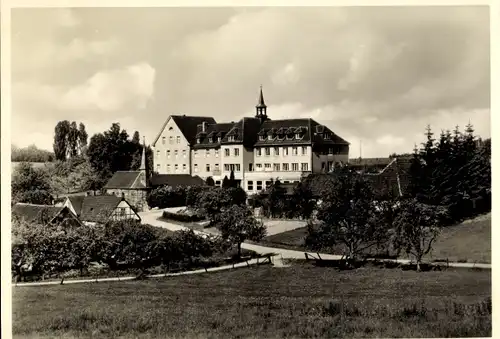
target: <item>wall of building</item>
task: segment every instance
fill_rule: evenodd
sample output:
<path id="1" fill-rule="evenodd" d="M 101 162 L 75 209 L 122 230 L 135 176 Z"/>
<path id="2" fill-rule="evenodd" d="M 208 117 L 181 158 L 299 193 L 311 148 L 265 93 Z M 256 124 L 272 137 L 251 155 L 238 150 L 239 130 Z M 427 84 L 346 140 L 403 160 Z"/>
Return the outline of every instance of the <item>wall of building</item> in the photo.
<path id="1" fill-rule="evenodd" d="M 220 148 L 213 148 L 209 149 L 195 149 L 191 150 L 192 164 L 191 170 L 193 175 L 197 175 L 204 179 L 211 177 L 215 179 L 220 177 L 220 172 L 221 154 Z M 219 170 L 219 172 L 216 171 Z"/>
<path id="2" fill-rule="evenodd" d="M 315 173 L 321 173 L 325 168 L 325 171 L 329 171 L 329 170 L 333 164 L 341 162 L 346 163 L 348 162 L 348 154 L 327 154 L 327 155 L 315 152 L 314 151 L 312 158 L 312 171 Z"/>
<path id="3" fill-rule="evenodd" d="M 311 155 L 311 146 L 279 146 L 281 147 L 261 147 L 261 156 L 258 155 L 258 151 L 254 148 L 254 171 L 259 172 L 263 171 L 265 172 L 296 171 L 294 172 L 302 171 L 307 172 L 312 170 Z M 297 151 L 297 155 L 294 155 L 294 147 Z M 269 155 L 266 155 L 266 149 L 269 149 Z M 293 164 L 297 164 L 297 168 L 293 168 Z M 276 148 L 278 149 L 278 154 L 276 154 Z"/>
<path id="4" fill-rule="evenodd" d="M 140 219 L 136 213 L 132 210 L 130 206 L 126 201 L 121 201 L 123 202 L 120 202 L 115 210 L 112 214 L 110 218 L 113 220 L 124 220 L 129 219 L 140 220 Z"/>
<path id="5" fill-rule="evenodd" d="M 190 174 L 191 163 L 190 162 L 190 150 L 188 142 L 178 127 L 174 120 L 170 118 L 156 143 L 154 147 L 154 170 L 161 174 Z"/>
<path id="6" fill-rule="evenodd" d="M 221 145 L 221 178 L 224 178 L 226 175 L 229 179 L 231 168 L 234 168 L 234 175 L 236 180 L 242 180 L 244 171 L 244 148 L 242 144 L 238 145 Z M 229 155 L 226 155 L 227 150 Z"/>
<path id="7" fill-rule="evenodd" d="M 106 191 L 108 194 L 112 194 L 116 196 L 124 197 L 127 202 L 131 205 L 139 212 L 146 210 L 148 209 L 147 200 L 147 190 L 120 189 L 109 189 Z"/>

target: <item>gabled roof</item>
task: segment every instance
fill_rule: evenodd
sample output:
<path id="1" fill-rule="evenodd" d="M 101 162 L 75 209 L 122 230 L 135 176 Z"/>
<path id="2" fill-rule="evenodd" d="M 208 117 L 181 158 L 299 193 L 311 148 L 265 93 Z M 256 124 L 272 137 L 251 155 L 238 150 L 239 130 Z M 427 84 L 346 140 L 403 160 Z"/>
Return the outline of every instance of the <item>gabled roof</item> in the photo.
<path id="1" fill-rule="evenodd" d="M 78 200 L 73 200 L 74 197 L 69 197 L 70 201 L 71 202 L 79 218 L 84 221 L 95 222 L 106 222 L 117 207 L 120 202 L 125 199 L 120 197 L 112 195 L 99 195 L 95 196 L 84 196 L 82 200 Z M 77 206 L 73 205 L 73 201 L 77 202 Z"/>
<path id="2" fill-rule="evenodd" d="M 65 207 L 58 207 L 50 205 L 42 205 L 22 203 L 16 203 L 12 208 L 12 215 L 23 219 L 28 222 L 37 222 L 50 223 Z"/>
<path id="3" fill-rule="evenodd" d="M 216 124 L 214 117 L 198 116 L 172 115 L 165 121 L 160 131 L 152 144 L 154 147 L 164 130 L 169 120 L 173 119 L 188 142 L 188 143 L 192 145 L 195 143 L 196 135 L 198 131 L 196 127 L 204 122 L 208 124 Z"/>
<path id="4" fill-rule="evenodd" d="M 196 142 L 193 146 L 193 148 L 219 148 L 220 144 L 218 141 L 218 137 L 222 137 L 230 131 L 234 125 L 234 123 L 215 123 L 213 124 L 206 124 L 206 131 L 207 135 L 201 138 L 200 143 Z M 214 139 L 210 142 L 211 137 Z"/>
<path id="5" fill-rule="evenodd" d="M 151 187 L 165 186 L 169 186 L 174 188 L 177 187 L 200 186 L 207 186 L 204 180 L 198 176 L 192 176 L 188 174 L 158 174 L 151 177 L 150 181 Z"/>
<path id="6" fill-rule="evenodd" d="M 104 187 L 104 189 L 145 189 L 146 187 L 145 179 L 141 181 L 141 174 L 144 175 L 144 171 L 116 171 Z"/>
<path id="7" fill-rule="evenodd" d="M 61 206 L 59 207 L 51 205 L 38 205 L 34 204 L 16 203 L 12 208 L 12 216 L 14 216 L 23 219 L 28 222 L 35 222 L 44 224 L 48 224 L 53 222 L 60 217 L 59 221 L 67 220 L 67 217 L 80 223 L 74 214 L 66 207 Z"/>
<path id="8" fill-rule="evenodd" d="M 236 122 L 233 126 L 233 130 L 238 132 L 234 134 L 228 134 L 222 139 L 221 144 L 242 144 L 246 147 L 251 147 L 256 141 L 258 137 L 258 132 L 260 128 L 261 123 L 260 119 L 251 117 L 245 117 Z M 228 139 L 228 135 L 235 135 L 235 140 L 230 142 Z"/>

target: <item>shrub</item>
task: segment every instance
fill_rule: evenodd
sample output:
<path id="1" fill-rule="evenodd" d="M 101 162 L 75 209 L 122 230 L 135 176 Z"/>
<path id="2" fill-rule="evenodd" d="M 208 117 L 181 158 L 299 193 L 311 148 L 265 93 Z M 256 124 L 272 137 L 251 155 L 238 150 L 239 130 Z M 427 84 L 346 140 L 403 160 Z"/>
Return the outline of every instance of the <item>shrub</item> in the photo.
<path id="1" fill-rule="evenodd" d="M 154 189 L 148 194 L 147 199 L 148 205 L 153 208 L 156 207 L 160 208 L 177 207 L 185 206 L 186 202 L 186 189 L 182 188 L 173 188 L 169 186 L 161 186 L 161 187 Z"/>
<path id="2" fill-rule="evenodd" d="M 162 215 L 163 218 L 176 221 L 183 222 L 194 222 L 201 221 L 205 220 L 205 218 L 201 216 L 195 215 L 191 215 L 174 213 L 166 211 L 164 211 Z"/>

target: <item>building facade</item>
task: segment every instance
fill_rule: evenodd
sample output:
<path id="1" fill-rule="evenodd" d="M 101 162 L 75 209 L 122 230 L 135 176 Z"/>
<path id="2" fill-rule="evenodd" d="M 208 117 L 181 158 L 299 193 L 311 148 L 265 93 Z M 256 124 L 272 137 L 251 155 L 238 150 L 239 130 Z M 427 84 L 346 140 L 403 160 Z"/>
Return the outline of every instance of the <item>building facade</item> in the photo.
<path id="1" fill-rule="evenodd" d="M 249 194 L 261 192 L 275 179 L 285 183 L 299 182 L 302 177 L 311 173 L 330 172 L 338 162 L 348 163 L 349 143 L 330 130 L 327 126 L 321 124 L 312 119 L 294 119 L 272 120 L 267 116 L 267 109 L 261 88 L 255 117 L 246 117 L 236 122 L 218 123 L 212 117 L 177 115 L 169 116 L 153 143 L 155 170 L 161 174 L 185 174 L 196 175 L 204 179 L 212 177 L 217 185 L 221 184 L 224 177 L 229 177 L 232 170 L 237 181 Z"/>

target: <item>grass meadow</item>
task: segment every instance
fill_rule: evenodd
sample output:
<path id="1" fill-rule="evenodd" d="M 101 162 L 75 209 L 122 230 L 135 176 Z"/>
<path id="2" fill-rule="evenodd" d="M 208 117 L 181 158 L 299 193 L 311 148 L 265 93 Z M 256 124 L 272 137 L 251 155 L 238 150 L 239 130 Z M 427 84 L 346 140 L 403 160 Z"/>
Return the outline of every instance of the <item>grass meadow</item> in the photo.
<path id="1" fill-rule="evenodd" d="M 44 287 L 18 287 L 13 289 L 13 333 L 15 338 L 100 338 L 104 337 L 125 338 L 284 338 L 343 337 L 452 337 L 491 336 L 491 270 L 450 269 L 443 271 L 418 272 L 366 267 L 350 271 L 340 271 L 332 268 L 318 267 L 302 261 L 285 268 L 261 266 L 214 273 L 139 281 L 48 286 Z"/>
<path id="2" fill-rule="evenodd" d="M 433 251 L 424 259 L 431 260 L 448 260 L 454 262 L 470 262 L 491 263 L 491 214 L 487 214 L 454 226 L 445 227 L 433 245 Z M 282 233 L 269 236 L 263 239 L 261 245 L 305 251 L 304 242 L 308 230 L 305 227 Z M 341 249 L 336 252 L 334 250 L 332 254 L 340 254 Z"/>

